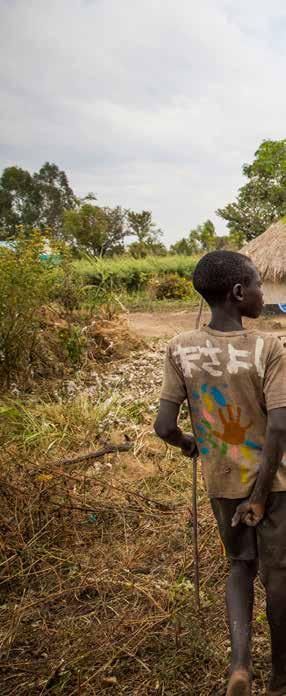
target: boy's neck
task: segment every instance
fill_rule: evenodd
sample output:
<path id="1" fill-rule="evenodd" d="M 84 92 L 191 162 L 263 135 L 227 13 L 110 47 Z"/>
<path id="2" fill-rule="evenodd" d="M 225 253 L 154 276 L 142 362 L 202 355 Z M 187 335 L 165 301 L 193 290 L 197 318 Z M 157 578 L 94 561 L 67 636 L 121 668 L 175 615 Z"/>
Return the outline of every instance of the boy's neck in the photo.
<path id="1" fill-rule="evenodd" d="M 239 312 L 237 307 L 236 307 L 227 303 L 225 305 L 221 305 L 217 306 L 211 308 L 211 319 L 209 323 L 209 327 L 215 330 L 223 332 L 239 331 L 243 329 L 242 321 L 242 317 Z"/>

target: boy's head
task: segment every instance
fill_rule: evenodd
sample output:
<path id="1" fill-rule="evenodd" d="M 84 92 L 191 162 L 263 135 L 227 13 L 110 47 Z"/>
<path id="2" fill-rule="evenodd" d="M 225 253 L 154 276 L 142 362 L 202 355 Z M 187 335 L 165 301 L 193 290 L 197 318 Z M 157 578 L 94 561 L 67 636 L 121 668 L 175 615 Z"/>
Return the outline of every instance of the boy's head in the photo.
<path id="1" fill-rule="evenodd" d="M 208 253 L 199 260 L 194 272 L 193 283 L 195 288 L 203 297 L 211 308 L 216 306 L 223 305 L 227 302 L 237 306 L 239 308 L 241 316 L 255 318 L 259 316 L 262 310 L 263 304 L 263 295 L 261 285 L 261 279 L 257 270 L 253 263 L 245 256 L 236 252 L 222 250 Z"/>

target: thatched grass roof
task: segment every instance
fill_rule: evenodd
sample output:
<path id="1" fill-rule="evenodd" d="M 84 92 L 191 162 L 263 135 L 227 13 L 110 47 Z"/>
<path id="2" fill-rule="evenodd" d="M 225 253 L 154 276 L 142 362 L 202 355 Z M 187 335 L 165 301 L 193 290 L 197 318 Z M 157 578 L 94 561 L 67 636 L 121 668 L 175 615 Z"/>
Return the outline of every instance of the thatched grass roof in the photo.
<path id="1" fill-rule="evenodd" d="M 286 217 L 273 224 L 262 234 L 242 247 L 241 252 L 251 258 L 261 275 L 263 280 L 278 282 L 286 281 Z"/>

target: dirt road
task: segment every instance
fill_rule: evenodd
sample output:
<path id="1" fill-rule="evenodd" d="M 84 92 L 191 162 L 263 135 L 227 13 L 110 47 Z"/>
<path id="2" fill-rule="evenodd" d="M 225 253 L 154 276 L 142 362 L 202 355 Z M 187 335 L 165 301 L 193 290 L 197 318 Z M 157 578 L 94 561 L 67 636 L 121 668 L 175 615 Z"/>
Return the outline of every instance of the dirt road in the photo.
<path id="1" fill-rule="evenodd" d="M 186 309 L 175 311 L 159 311 L 152 313 L 142 312 L 134 313 L 129 315 L 130 328 L 134 330 L 140 336 L 148 338 L 156 337 L 157 338 L 170 338 L 178 333 L 194 329 L 197 315 L 197 311 L 191 311 Z M 270 332 L 279 335 L 286 335 L 286 321 L 283 317 L 275 319 L 273 318 L 262 317 L 257 320 L 245 320 L 244 324 L 248 328 L 255 328 L 264 332 Z M 208 323 L 210 316 L 209 311 L 203 311 L 202 323 Z"/>
<path id="2" fill-rule="evenodd" d="M 131 328 L 135 330 L 138 335 L 148 338 L 148 337 L 169 338 L 178 333 L 194 329 L 197 315 L 197 312 L 191 311 L 184 309 L 173 312 L 169 311 L 149 313 L 141 312 L 130 314 L 129 319 Z M 202 322 L 208 321 L 209 316 L 209 312 L 207 311 L 203 313 Z"/>

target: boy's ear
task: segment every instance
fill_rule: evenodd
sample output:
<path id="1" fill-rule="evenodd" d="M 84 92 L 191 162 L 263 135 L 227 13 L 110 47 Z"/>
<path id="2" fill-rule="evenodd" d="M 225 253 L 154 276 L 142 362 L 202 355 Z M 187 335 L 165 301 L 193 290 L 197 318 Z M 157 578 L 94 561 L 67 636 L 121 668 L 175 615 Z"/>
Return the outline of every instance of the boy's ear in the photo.
<path id="1" fill-rule="evenodd" d="M 242 284 L 238 283 L 234 285 L 232 292 L 234 297 L 237 301 L 242 302 L 244 299 L 244 292 Z"/>

